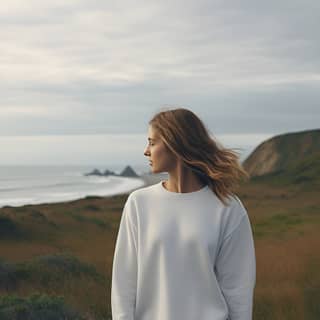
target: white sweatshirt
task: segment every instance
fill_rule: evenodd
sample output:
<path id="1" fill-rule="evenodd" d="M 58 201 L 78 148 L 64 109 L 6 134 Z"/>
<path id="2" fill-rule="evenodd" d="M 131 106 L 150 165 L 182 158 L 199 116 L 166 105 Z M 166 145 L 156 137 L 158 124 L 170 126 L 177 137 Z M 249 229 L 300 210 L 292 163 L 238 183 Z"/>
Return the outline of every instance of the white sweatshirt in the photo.
<path id="1" fill-rule="evenodd" d="M 252 320 L 253 298 L 256 277 L 256 267 L 255 250 L 250 222 L 246 209 L 236 195 L 230 198 L 228 207 L 223 204 L 208 185 L 194 192 L 182 193 L 172 192 L 163 187 L 162 181 L 154 185 L 141 188 L 130 193 L 123 209 L 114 254 L 112 272 L 111 297 L 112 320 Z"/>

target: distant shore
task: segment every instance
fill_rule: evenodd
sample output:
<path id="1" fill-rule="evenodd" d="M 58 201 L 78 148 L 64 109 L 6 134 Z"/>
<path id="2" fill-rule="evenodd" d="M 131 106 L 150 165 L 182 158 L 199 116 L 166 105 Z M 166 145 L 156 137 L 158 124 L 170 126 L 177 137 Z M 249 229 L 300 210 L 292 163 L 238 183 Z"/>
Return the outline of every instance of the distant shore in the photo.
<path id="1" fill-rule="evenodd" d="M 142 180 L 143 184 L 137 187 L 130 188 L 130 187 L 125 190 L 117 192 L 112 194 L 106 195 L 98 195 L 100 194 L 93 195 L 89 195 L 82 197 L 72 199 L 68 200 L 54 201 L 44 201 L 40 203 L 31 203 L 27 204 L 15 205 L 7 204 L 0 206 L 0 210 L 7 207 L 15 208 L 19 208 L 27 206 L 37 206 L 55 204 L 61 204 L 61 205 L 72 202 L 80 200 L 89 199 L 93 197 L 95 198 L 108 199 L 122 195 L 129 194 L 135 190 L 155 184 L 162 180 L 166 180 L 168 175 L 167 173 L 154 174 L 148 173 L 143 173 L 136 177 L 131 178 L 136 179 Z M 130 181 L 129 184 L 137 184 Z M 128 180 L 132 179 L 127 177 Z"/>

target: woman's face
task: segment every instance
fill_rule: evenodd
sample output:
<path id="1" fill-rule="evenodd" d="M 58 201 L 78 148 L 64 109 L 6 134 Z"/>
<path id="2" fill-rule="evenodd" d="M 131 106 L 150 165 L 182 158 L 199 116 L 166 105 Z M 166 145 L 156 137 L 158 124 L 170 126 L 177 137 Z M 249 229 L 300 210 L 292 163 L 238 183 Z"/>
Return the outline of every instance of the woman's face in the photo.
<path id="1" fill-rule="evenodd" d="M 147 146 L 144 151 L 144 155 L 149 158 L 149 163 L 152 173 L 168 172 L 175 164 L 175 158 L 172 152 L 168 149 L 155 130 L 149 125 L 148 134 L 148 142 Z"/>

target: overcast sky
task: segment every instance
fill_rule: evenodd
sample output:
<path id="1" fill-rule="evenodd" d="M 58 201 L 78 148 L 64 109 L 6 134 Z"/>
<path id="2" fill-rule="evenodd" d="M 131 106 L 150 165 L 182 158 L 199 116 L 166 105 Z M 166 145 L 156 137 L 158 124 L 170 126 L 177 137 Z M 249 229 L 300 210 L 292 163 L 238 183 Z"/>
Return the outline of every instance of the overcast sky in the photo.
<path id="1" fill-rule="evenodd" d="M 81 143 L 91 136 L 90 148 L 95 148 L 101 162 L 106 155 L 100 150 L 102 141 L 108 141 L 104 147 L 112 149 L 115 159 L 140 152 L 142 138 L 147 132 L 147 124 L 152 115 L 165 106 L 189 108 L 200 116 L 213 134 L 229 137 L 242 137 L 241 145 L 251 145 L 267 137 L 282 133 L 319 128 L 320 118 L 320 37 L 320 4 L 319 0 L 247 1 L 202 1 L 161 1 L 39 0 L 5 0 L 0 8 L 0 132 L 2 148 L 1 164 L 36 161 L 45 144 L 50 145 L 42 162 L 58 157 L 56 163 L 63 163 L 63 154 L 72 151 L 73 141 L 83 146 L 76 163 L 93 163 L 85 149 L 88 145 Z M 49 136 L 70 136 L 53 143 Z M 137 140 L 123 139 L 125 134 L 136 134 Z M 27 136 L 42 136 L 31 140 L 43 142 L 32 144 Z M 120 140 L 112 140 L 115 134 L 122 134 Z M 109 136 L 108 140 L 101 140 L 101 135 Z M 28 152 L 20 151 L 27 146 Z M 72 161 L 70 154 L 65 160 Z"/>

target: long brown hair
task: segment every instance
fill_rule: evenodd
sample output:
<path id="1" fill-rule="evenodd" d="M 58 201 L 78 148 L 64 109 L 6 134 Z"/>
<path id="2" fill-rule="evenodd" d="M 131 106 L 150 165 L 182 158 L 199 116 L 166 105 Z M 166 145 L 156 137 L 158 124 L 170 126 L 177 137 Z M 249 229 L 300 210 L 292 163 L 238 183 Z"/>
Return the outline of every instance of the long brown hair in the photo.
<path id="1" fill-rule="evenodd" d="M 183 165 L 194 171 L 201 181 L 209 185 L 210 188 L 225 205 L 227 205 L 226 200 L 229 196 L 233 196 L 235 190 L 242 178 L 247 179 L 250 177 L 239 162 L 239 153 L 232 148 L 225 148 L 215 139 L 211 138 L 212 135 L 201 120 L 190 110 L 183 108 L 169 109 L 165 108 L 165 110 L 159 112 L 153 116 L 149 123 L 157 132 L 167 147 L 181 160 Z"/>

